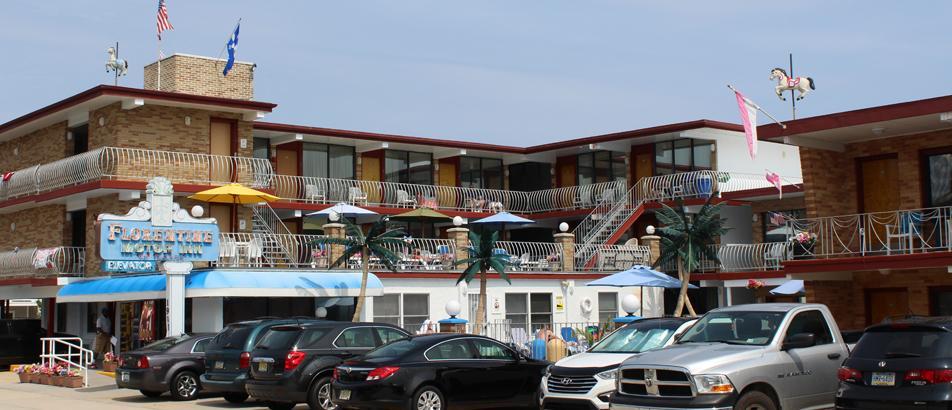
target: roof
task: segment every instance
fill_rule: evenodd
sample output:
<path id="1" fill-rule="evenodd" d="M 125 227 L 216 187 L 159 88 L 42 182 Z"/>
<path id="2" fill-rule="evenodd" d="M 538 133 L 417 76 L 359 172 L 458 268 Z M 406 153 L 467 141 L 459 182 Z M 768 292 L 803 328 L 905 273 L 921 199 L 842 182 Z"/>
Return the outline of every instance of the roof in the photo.
<path id="1" fill-rule="evenodd" d="M 902 327 L 910 325 L 941 328 L 947 331 L 952 331 L 952 317 L 948 316 L 911 316 L 897 319 L 893 319 L 885 321 L 882 323 L 870 326 L 867 330 L 879 328 L 893 328 Z"/>
<path id="2" fill-rule="evenodd" d="M 716 309 L 714 310 L 718 312 L 786 312 L 800 308 L 821 307 L 824 305 L 818 304 L 786 303 L 757 303 L 755 304 L 748 304 L 729 306 Z"/>
<path id="3" fill-rule="evenodd" d="M 0 140 L 30 124 L 54 115 L 63 113 L 69 109 L 87 103 L 94 103 L 91 108 L 96 108 L 125 99 L 141 99 L 145 101 L 159 101 L 189 106 L 198 106 L 219 107 L 242 111 L 265 112 L 270 112 L 278 105 L 265 102 L 232 99 L 180 93 L 107 85 L 99 85 L 9 121 L 0 125 Z M 66 121 L 65 117 L 56 121 Z M 31 129 L 23 132 L 31 132 Z"/>

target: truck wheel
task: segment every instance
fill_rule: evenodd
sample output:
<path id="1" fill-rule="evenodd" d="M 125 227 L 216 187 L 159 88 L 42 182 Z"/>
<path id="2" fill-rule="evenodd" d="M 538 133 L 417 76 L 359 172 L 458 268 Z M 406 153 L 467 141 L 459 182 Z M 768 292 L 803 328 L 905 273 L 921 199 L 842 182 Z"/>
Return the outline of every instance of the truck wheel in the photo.
<path id="1" fill-rule="evenodd" d="M 248 394 L 244 393 L 226 393 L 222 396 L 227 402 L 237 404 L 245 402 L 249 398 Z"/>
<path id="2" fill-rule="evenodd" d="M 734 410 L 777 410 L 777 406 L 769 395 L 759 391 L 751 391 L 742 395 L 734 407 Z"/>

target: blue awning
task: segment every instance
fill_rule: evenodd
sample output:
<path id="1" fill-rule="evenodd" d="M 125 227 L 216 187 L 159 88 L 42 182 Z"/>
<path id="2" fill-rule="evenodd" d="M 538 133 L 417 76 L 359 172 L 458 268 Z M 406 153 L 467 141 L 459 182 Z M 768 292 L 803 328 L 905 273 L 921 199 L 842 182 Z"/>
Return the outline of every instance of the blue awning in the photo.
<path id="1" fill-rule="evenodd" d="M 194 272 L 186 277 L 186 297 L 353 297 L 359 294 L 361 272 L 335 271 L 323 272 L 288 270 L 247 270 L 215 269 Z M 149 274 L 98 278 L 80 281 L 64 286 L 57 295 L 57 302 L 99 302 L 161 299 L 165 297 L 166 283 L 164 274 Z M 383 294 L 383 284 L 374 274 L 368 276 L 367 296 L 378 296 Z"/>

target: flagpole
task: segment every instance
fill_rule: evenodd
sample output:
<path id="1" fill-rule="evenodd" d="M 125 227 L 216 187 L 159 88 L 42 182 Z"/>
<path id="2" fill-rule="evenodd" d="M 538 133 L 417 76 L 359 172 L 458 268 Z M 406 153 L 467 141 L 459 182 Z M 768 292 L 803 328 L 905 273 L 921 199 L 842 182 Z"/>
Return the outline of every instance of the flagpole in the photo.
<path id="1" fill-rule="evenodd" d="M 239 19 L 234 27 L 231 31 L 228 38 L 226 40 L 225 44 L 222 48 L 217 57 L 216 60 L 221 60 L 222 56 L 225 52 L 227 48 L 227 44 L 230 40 L 232 35 L 234 35 L 234 31 L 239 27 L 242 20 L 242 18 L 239 18 Z"/>
<path id="2" fill-rule="evenodd" d="M 791 88 L 790 91 L 791 95 L 792 111 L 792 119 L 796 121 L 796 99 L 794 95 L 794 89 Z M 793 61 L 792 53 L 789 53 L 789 63 L 790 75 L 789 79 L 795 81 Z"/>
<path id="3" fill-rule="evenodd" d="M 764 114 L 772 120 L 783 128 L 786 129 L 786 125 L 761 108 L 759 105 L 750 101 L 756 109 Z M 728 84 L 727 87 L 736 93 L 737 92 L 738 92 L 732 85 Z"/>
<path id="4" fill-rule="evenodd" d="M 157 85 L 156 90 L 161 92 L 161 62 L 162 58 L 161 43 L 161 33 L 158 36 L 158 49 L 157 72 Z"/>

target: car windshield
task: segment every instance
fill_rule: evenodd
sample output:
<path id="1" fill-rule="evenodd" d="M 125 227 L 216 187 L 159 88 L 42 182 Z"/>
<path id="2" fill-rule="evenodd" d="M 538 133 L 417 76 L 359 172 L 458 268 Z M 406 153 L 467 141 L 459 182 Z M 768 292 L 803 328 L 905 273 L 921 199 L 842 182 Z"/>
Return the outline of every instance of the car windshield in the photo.
<path id="1" fill-rule="evenodd" d="M 785 312 L 725 311 L 727 312 L 710 312 L 703 317 L 685 333 L 678 343 L 721 343 L 743 345 L 767 345 L 772 341 L 779 325 L 786 314 Z"/>
<path id="2" fill-rule="evenodd" d="M 899 327 L 895 328 L 887 327 L 867 331 L 860 339 L 851 353 L 851 357 L 877 360 L 895 358 L 940 358 L 952 357 L 952 333 L 933 328 L 921 327 Z"/>
<path id="3" fill-rule="evenodd" d="M 235 349 L 243 347 L 245 342 L 252 331 L 253 327 L 246 324 L 234 324 L 228 326 L 219 333 L 215 337 L 210 344 L 210 348 Z"/>
<path id="4" fill-rule="evenodd" d="M 599 353 L 637 353 L 662 347 L 674 333 L 680 324 L 678 323 L 646 323 L 640 326 L 638 323 L 626 326 L 612 333 L 607 337 L 592 347 L 589 351 Z"/>
<path id="5" fill-rule="evenodd" d="M 418 347 L 422 346 L 424 344 L 416 339 L 404 338 L 389 343 L 369 352 L 364 355 L 364 359 L 385 358 L 397 358 Z"/>
<path id="6" fill-rule="evenodd" d="M 301 332 L 301 328 L 297 327 L 276 327 L 267 331 L 263 337 L 259 340 L 255 346 L 255 349 L 268 350 L 282 350 L 291 348 Z"/>
<path id="7" fill-rule="evenodd" d="M 142 347 L 141 350 L 158 351 L 163 351 L 167 350 L 177 344 L 187 340 L 191 337 L 187 335 L 183 335 L 176 337 L 172 337 L 159 340 L 149 344 Z"/>

